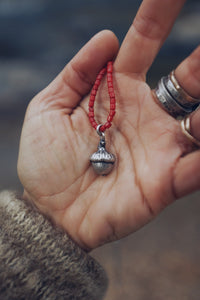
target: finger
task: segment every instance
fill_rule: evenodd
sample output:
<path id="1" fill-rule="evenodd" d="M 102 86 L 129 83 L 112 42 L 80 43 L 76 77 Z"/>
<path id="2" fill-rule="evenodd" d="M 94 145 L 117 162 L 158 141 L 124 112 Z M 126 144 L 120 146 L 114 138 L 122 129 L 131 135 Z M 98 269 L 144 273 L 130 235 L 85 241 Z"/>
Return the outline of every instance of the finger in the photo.
<path id="1" fill-rule="evenodd" d="M 177 198 L 179 198 L 196 191 L 199 190 L 200 186 L 200 151 L 196 151 L 196 152 L 191 153 L 186 156 L 181 158 L 177 164 L 177 165 L 174 172 L 174 190 Z"/>
<path id="2" fill-rule="evenodd" d="M 200 100 L 200 46 L 198 46 L 189 57 L 188 57 L 176 68 L 175 72 L 175 76 L 180 86 L 191 96 Z M 198 109 L 190 116 L 190 120 L 191 134 L 198 140 L 200 140 L 200 109 Z"/>
<path id="3" fill-rule="evenodd" d="M 195 98 L 200 98 L 200 46 L 195 49 L 193 53 L 180 64 L 175 71 L 175 74 L 176 78 L 183 89 L 191 96 Z"/>
<path id="4" fill-rule="evenodd" d="M 119 71 L 124 72 L 128 72 L 135 73 L 139 75 L 145 75 L 152 63 L 159 50 L 170 31 L 176 18 L 180 11 L 185 1 L 186 0 L 144 0 L 128 32 L 120 49 L 115 66 Z"/>
<path id="5" fill-rule="evenodd" d="M 119 45 L 118 41 L 115 35 L 110 31 L 104 30 L 93 37 L 78 53 L 66 66 L 63 70 L 51 84 L 46 88 L 46 93 L 53 95 L 52 101 L 55 101 L 55 94 L 58 98 L 59 95 L 59 105 L 72 109 L 77 106 L 77 105 L 82 98 L 84 96 L 89 92 L 95 80 L 97 75 L 101 69 L 108 61 L 113 59 L 116 55 L 118 51 Z"/>
<path id="6" fill-rule="evenodd" d="M 175 170 L 175 188 L 177 196 L 180 197 L 186 195 L 199 189 L 200 187 L 200 151 L 196 151 L 185 156 L 180 159 Z M 200 98 L 200 46 L 195 49 L 195 51 L 179 65 L 175 71 L 175 75 L 177 80 L 182 88 L 191 96 L 196 98 Z M 200 141 L 200 108 L 190 115 L 190 127 L 191 135 Z M 192 143 L 188 138 L 184 136 L 187 143 Z"/>
<path id="7" fill-rule="evenodd" d="M 176 175 L 176 183 L 177 187 L 176 187 L 179 197 L 182 196 L 186 195 L 195 191 L 199 189 L 200 187 L 200 150 L 194 152 L 189 154 L 181 159 L 177 167 Z M 190 117 L 190 127 L 191 135 L 195 137 L 196 139 L 200 141 L 200 110 L 196 110 Z M 191 141 L 186 138 L 186 142 L 191 143 Z"/>

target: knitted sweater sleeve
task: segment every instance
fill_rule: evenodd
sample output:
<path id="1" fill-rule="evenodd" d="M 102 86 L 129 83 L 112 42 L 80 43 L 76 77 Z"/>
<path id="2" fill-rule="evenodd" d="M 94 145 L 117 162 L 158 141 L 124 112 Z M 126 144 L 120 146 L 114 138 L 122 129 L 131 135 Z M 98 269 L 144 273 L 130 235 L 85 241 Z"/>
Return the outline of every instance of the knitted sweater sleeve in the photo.
<path id="1" fill-rule="evenodd" d="M 0 192 L 0 299 L 9 300 L 34 300 L 43 299 L 48 300 L 81 299 L 94 300 L 102 299 L 106 289 L 107 283 L 106 275 L 100 265 L 91 257 L 81 249 L 70 239 L 66 233 L 52 225 L 50 221 L 29 204 L 17 198 L 14 193 L 8 191 Z"/>

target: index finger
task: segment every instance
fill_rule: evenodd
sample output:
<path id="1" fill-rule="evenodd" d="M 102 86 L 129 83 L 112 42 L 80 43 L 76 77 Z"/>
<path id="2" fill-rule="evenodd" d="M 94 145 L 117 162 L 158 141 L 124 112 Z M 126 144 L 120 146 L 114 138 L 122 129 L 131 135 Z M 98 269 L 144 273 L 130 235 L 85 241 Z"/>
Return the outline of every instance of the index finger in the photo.
<path id="1" fill-rule="evenodd" d="M 178 15 L 186 0 L 144 0 L 141 5 L 137 14 L 123 42 L 118 55 L 115 65 L 116 69 L 120 72 L 130 73 L 135 73 L 139 75 L 145 75 L 152 63 L 160 48 L 164 42 L 170 31 Z"/>

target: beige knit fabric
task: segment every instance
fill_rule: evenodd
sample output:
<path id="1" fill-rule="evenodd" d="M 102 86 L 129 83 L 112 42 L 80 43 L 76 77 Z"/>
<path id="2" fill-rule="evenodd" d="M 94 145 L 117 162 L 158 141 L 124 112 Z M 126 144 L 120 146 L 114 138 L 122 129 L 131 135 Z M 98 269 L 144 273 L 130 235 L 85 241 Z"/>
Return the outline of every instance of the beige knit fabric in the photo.
<path id="1" fill-rule="evenodd" d="M 79 299 L 84 300 L 102 299 L 106 290 L 107 280 L 105 273 L 99 264 L 91 257 L 81 249 L 70 239 L 66 233 L 57 228 L 47 219 L 29 204 L 17 198 L 14 193 L 8 191 L 0 192 L 0 299 L 5 300 L 34 300 L 38 299 L 49 300 Z"/>

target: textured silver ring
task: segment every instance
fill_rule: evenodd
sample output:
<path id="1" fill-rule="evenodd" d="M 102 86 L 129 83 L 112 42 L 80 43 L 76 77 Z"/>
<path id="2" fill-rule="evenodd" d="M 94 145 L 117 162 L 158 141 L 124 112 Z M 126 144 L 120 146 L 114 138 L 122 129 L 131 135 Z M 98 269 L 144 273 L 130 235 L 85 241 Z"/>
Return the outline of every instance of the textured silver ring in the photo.
<path id="1" fill-rule="evenodd" d="M 182 105 L 178 102 L 176 100 L 170 93 L 167 88 L 165 84 L 166 77 L 162 77 L 157 86 L 155 90 L 155 93 L 159 102 L 166 111 L 175 118 L 180 116 L 184 116 L 192 112 L 193 110 L 194 109 L 190 107 L 186 107 Z"/>
<path id="2" fill-rule="evenodd" d="M 166 111 L 171 115 L 176 118 L 181 117 L 183 117 L 189 114 L 195 110 L 200 104 L 200 99 L 194 98 L 188 94 L 187 93 L 180 85 L 177 80 L 175 76 L 175 72 L 173 70 L 168 76 L 162 77 L 157 86 L 155 90 L 155 93 L 159 102 Z"/>
<path id="3" fill-rule="evenodd" d="M 172 71 L 169 76 L 164 77 L 164 84 L 166 87 L 168 91 L 177 102 L 184 107 L 190 108 L 193 110 L 195 110 L 199 104 L 200 102 L 200 100 L 191 97 L 185 93 L 176 80 L 174 75 L 174 71 Z M 176 81 L 176 85 L 175 83 Z M 190 102 L 189 100 L 190 98 Z"/>

